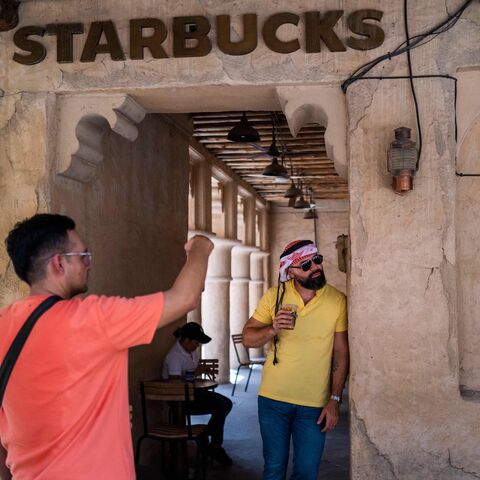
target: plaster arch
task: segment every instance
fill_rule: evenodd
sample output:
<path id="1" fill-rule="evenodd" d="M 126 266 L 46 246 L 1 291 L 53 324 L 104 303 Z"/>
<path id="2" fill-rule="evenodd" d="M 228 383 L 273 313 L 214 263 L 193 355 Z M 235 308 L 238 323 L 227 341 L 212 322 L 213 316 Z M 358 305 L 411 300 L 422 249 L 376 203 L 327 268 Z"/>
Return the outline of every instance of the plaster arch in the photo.
<path id="1" fill-rule="evenodd" d="M 305 87 L 278 87 L 276 91 L 291 132 L 295 137 L 304 125 L 310 123 L 315 123 L 325 126 L 325 143 L 327 155 L 334 163 L 335 168 L 339 176 L 346 179 L 348 175 L 348 170 L 346 152 L 346 104 L 344 95 L 338 86 L 319 86 Z"/>
<path id="2" fill-rule="evenodd" d="M 84 183 L 89 182 L 95 175 L 96 168 L 103 160 L 102 139 L 108 128 L 132 142 L 137 138 L 138 134 L 137 124 L 141 122 L 146 114 L 146 110 L 128 95 L 70 95 L 59 97 L 57 102 L 56 129 L 57 134 L 55 156 L 55 172 L 60 175 Z"/>

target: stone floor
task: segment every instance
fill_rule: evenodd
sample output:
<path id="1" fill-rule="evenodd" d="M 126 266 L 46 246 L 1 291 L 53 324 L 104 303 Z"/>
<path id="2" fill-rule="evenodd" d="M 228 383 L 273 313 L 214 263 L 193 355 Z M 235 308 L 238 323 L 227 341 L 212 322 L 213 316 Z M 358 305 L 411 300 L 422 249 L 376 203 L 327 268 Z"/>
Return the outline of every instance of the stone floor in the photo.
<path id="1" fill-rule="evenodd" d="M 262 451 L 262 446 L 257 417 L 257 392 L 262 371 L 258 369 L 253 372 L 247 393 L 244 392 L 245 376 L 236 387 L 235 396 L 231 397 L 232 385 L 220 385 L 216 391 L 232 398 L 234 405 L 232 411 L 226 421 L 224 447 L 234 461 L 232 467 L 224 468 L 215 463 L 213 467 L 209 465 L 207 472 L 207 480 L 261 480 L 263 464 Z M 318 480 L 349 480 L 349 445 L 348 422 L 348 408 L 346 400 L 342 405 L 342 415 L 340 423 L 334 431 L 328 435 Z M 151 468 L 138 475 L 138 480 L 160 479 L 157 469 Z M 196 423 L 203 423 L 209 417 L 194 417 Z"/>

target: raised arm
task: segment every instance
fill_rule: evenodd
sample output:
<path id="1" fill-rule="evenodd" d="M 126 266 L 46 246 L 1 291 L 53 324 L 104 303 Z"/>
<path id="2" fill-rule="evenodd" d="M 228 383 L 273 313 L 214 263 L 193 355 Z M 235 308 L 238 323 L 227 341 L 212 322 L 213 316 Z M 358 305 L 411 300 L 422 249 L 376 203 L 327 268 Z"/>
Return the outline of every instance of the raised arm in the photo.
<path id="1" fill-rule="evenodd" d="M 187 260 L 180 272 L 171 288 L 164 292 L 164 309 L 158 325 L 158 328 L 163 326 L 181 317 L 198 306 L 203 289 L 207 270 L 209 256 L 213 248 L 213 244 L 207 237 L 201 236 L 195 236 L 185 244 L 185 250 L 187 254 Z"/>

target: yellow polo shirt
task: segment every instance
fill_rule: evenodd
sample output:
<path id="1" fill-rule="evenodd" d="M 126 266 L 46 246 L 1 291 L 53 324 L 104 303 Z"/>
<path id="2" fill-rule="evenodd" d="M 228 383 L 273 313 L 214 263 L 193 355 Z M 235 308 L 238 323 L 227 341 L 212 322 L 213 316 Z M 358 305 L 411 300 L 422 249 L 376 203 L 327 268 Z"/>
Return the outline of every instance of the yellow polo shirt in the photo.
<path id="1" fill-rule="evenodd" d="M 259 395 L 276 400 L 304 406 L 323 407 L 328 402 L 330 395 L 330 376 L 334 334 L 347 330 L 346 296 L 328 284 L 317 292 L 313 299 L 305 305 L 300 295 L 295 288 L 293 279 L 285 283 L 286 288 L 282 303 L 298 305 L 296 324 L 294 330 L 280 330 L 277 346 L 278 363 L 273 366 L 273 339 L 271 344 L 263 370 Z M 273 324 L 277 286 L 268 290 L 260 301 L 253 315 L 254 319 L 266 324 Z"/>

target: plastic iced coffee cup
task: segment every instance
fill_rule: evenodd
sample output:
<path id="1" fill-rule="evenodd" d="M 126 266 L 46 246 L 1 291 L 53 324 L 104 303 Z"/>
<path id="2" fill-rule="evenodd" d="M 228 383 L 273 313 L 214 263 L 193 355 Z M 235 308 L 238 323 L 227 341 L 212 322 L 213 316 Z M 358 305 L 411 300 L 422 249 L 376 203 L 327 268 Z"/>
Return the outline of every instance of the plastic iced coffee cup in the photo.
<path id="1" fill-rule="evenodd" d="M 281 309 L 281 310 L 285 311 L 290 312 L 292 321 L 291 323 L 291 327 L 285 328 L 292 331 L 295 327 L 297 315 L 298 305 L 294 304 L 282 304 Z"/>

